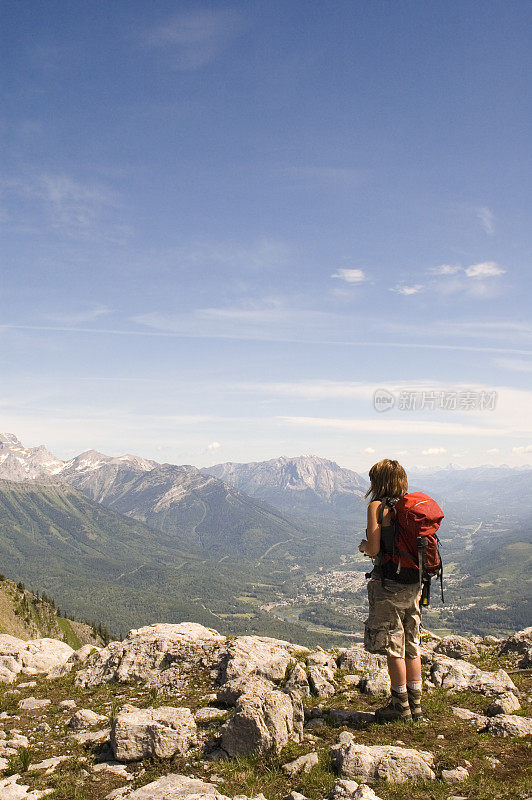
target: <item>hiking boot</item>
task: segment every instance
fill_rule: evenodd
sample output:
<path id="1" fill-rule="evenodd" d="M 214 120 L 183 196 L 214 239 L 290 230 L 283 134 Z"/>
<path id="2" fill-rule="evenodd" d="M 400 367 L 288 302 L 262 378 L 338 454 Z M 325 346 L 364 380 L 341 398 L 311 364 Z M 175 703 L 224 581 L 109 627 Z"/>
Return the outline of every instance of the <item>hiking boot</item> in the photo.
<path id="1" fill-rule="evenodd" d="M 407 692 L 408 700 L 411 713 L 411 716 L 414 721 L 422 721 L 423 719 L 422 711 L 421 706 L 421 697 L 422 693 L 421 690 L 408 689 Z"/>
<path id="2" fill-rule="evenodd" d="M 408 693 L 399 693 L 392 690 L 390 703 L 386 706 L 376 710 L 375 715 L 377 722 L 382 723 L 400 720 L 411 720 L 412 716 L 409 703 Z"/>

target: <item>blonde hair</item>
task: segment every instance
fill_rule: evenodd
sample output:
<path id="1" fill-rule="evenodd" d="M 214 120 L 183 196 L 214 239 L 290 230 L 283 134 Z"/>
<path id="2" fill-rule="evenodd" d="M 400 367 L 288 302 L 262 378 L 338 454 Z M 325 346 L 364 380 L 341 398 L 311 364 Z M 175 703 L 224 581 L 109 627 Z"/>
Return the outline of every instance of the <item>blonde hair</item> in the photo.
<path id="1" fill-rule="evenodd" d="M 370 487 L 366 493 L 365 498 L 369 497 L 371 501 L 385 497 L 396 498 L 402 497 L 408 490 L 408 484 L 406 472 L 397 460 L 383 459 L 372 466 L 369 471 Z"/>

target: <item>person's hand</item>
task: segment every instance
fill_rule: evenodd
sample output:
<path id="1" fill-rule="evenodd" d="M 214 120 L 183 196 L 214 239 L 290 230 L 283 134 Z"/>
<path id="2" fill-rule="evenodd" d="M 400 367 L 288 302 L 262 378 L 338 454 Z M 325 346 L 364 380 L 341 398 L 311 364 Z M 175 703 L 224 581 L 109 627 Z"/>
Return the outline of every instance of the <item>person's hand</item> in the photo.
<path id="1" fill-rule="evenodd" d="M 360 553 L 366 554 L 365 551 L 365 549 L 368 543 L 366 539 L 363 539 L 360 543 L 358 549 Z"/>

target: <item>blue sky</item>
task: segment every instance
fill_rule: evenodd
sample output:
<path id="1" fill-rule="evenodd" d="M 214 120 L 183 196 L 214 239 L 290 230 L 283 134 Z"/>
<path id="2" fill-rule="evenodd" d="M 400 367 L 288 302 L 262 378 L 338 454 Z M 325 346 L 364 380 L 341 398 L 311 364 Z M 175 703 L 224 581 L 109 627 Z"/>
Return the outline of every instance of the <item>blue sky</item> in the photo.
<path id="1" fill-rule="evenodd" d="M 3 111 L 0 126 L 4 159 L 0 174 L 1 274 L 0 429 L 15 431 L 28 446 L 44 442 L 62 458 L 92 447 L 114 454 L 128 451 L 171 462 L 205 465 L 228 460 L 246 461 L 313 452 L 361 471 L 382 455 L 397 455 L 408 465 L 530 463 L 532 444 L 530 281 L 531 219 L 530 173 L 532 8 L 528 2 L 341 2 L 138 2 L 55 2 L 2 4 Z M 460 399 L 457 408 L 434 408 L 420 399 L 422 390 Z M 467 391 L 478 398 L 496 390 L 496 408 L 464 408 Z M 371 398 L 378 387 L 394 394 L 394 409 L 378 413 Z M 418 408 L 401 408 L 401 392 L 416 394 Z"/>

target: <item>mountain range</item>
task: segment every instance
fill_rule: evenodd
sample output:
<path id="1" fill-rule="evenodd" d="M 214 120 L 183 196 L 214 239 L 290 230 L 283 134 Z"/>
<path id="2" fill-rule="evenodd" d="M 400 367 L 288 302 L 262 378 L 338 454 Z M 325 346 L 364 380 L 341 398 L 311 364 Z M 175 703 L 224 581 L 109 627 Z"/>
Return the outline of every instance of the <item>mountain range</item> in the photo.
<path id="1" fill-rule="evenodd" d="M 276 617 L 267 608 L 294 598 L 308 576 L 323 570 L 367 568 L 357 560 L 357 547 L 365 526 L 365 478 L 326 459 L 311 455 L 241 464 L 232 462 L 203 469 L 190 465 L 163 464 L 130 454 L 113 458 L 91 449 L 69 460 L 58 459 L 43 446 L 26 449 L 14 434 L 0 434 L 0 559 L 7 574 L 48 592 L 78 617 L 100 621 L 116 631 L 118 626 L 136 626 L 163 617 L 169 620 L 194 619 L 205 625 L 304 639 L 298 622 L 304 620 L 304 608 Z M 475 540 L 483 553 L 510 521 L 516 543 L 507 551 L 510 560 L 519 548 L 520 565 L 530 556 L 530 535 L 521 525 L 530 512 L 530 469 L 481 467 L 473 469 L 446 469 L 410 473 L 410 489 L 427 491 L 441 503 L 446 515 L 441 531 L 443 544 L 457 580 L 467 562 L 472 575 L 471 558 L 461 558 Z M 514 609 L 525 584 L 524 579 L 509 587 L 505 607 Z M 491 580 L 496 581 L 496 561 L 490 562 Z M 477 604 L 488 603 L 482 592 L 475 594 Z M 465 629 L 471 616 L 466 608 L 463 623 Z M 327 613 L 335 611 L 333 597 Z"/>

